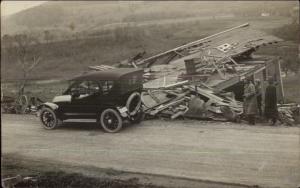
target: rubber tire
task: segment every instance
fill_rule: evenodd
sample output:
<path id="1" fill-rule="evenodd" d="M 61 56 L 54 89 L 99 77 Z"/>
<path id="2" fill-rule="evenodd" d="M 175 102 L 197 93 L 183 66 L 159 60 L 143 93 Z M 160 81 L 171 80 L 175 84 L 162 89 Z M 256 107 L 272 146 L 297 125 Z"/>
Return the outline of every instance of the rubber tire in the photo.
<path id="1" fill-rule="evenodd" d="M 141 94 L 137 92 L 133 92 L 128 98 L 126 104 L 126 109 L 127 107 L 129 114 L 131 115 L 129 116 L 133 116 L 136 115 L 140 108 L 141 108 L 142 102 L 141 98 Z M 139 97 L 139 101 L 135 108 L 131 113 L 129 110 L 130 110 L 130 106 L 132 102 L 135 97 Z"/>
<path id="2" fill-rule="evenodd" d="M 115 133 L 119 131 L 119 129 L 120 131 L 123 125 L 122 119 L 120 115 L 116 110 L 110 108 L 105 110 L 101 113 L 100 119 L 100 123 L 102 127 L 106 132 L 111 133 Z M 107 127 L 104 122 L 104 117 L 106 113 L 109 113 L 107 112 L 113 113 L 116 117 L 118 120 L 118 125 L 116 129 L 112 130 Z"/>
<path id="3" fill-rule="evenodd" d="M 57 128 L 58 124 L 59 126 L 59 121 L 56 114 L 55 113 L 52 109 L 46 107 L 42 108 L 42 109 L 40 113 L 40 119 L 42 123 L 43 128 L 47 130 L 52 130 L 56 128 Z M 43 113 L 44 113 L 47 112 L 51 113 L 54 118 L 54 122 L 56 122 L 52 125 L 54 126 L 49 127 L 45 125 L 42 119 Z"/>

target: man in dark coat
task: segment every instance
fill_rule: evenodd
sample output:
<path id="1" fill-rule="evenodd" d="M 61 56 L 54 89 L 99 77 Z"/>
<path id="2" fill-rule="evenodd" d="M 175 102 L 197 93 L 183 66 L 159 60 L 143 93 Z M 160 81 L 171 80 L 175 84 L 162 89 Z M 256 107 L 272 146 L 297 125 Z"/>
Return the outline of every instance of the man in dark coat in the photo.
<path id="1" fill-rule="evenodd" d="M 260 116 L 262 116 L 262 90 L 261 81 L 258 79 L 255 80 L 255 85 L 257 100 L 257 104 L 259 115 Z"/>
<path id="2" fill-rule="evenodd" d="M 265 96 L 265 115 L 267 119 L 268 120 L 272 119 L 272 125 L 276 125 L 275 124 L 277 120 L 278 115 L 277 102 L 277 97 L 276 88 L 274 84 L 274 82 L 272 78 L 271 78 L 268 80 L 269 84 L 266 89 Z"/>
<path id="3" fill-rule="evenodd" d="M 255 125 L 255 116 L 257 113 L 257 103 L 256 92 L 255 87 L 250 78 L 247 78 L 243 81 L 245 82 L 244 91 L 244 99 L 243 108 L 244 112 L 243 112 L 246 117 L 247 117 L 249 124 L 254 125 Z"/>

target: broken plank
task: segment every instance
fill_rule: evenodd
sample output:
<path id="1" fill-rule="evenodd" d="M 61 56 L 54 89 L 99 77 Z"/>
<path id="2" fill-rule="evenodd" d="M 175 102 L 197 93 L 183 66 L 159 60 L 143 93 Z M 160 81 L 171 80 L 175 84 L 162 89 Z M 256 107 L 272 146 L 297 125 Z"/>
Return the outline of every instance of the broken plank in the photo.
<path id="1" fill-rule="evenodd" d="M 180 116 L 184 115 L 186 113 L 186 109 L 185 111 L 180 111 L 172 115 L 171 118 L 172 120 L 178 118 Z"/>
<path id="2" fill-rule="evenodd" d="M 182 99 L 176 100 L 165 105 L 163 105 L 154 110 L 150 112 L 150 115 L 154 115 L 153 116 L 166 109 L 172 106 L 177 105 L 181 103 L 187 99 L 184 98 L 180 98 Z"/>
<path id="3" fill-rule="evenodd" d="M 217 66 L 216 66 L 214 62 L 212 62 L 212 64 L 216 69 L 221 78 L 224 80 L 226 79 L 223 73 L 222 74 L 222 70 L 221 72 Z"/>
<path id="4" fill-rule="evenodd" d="M 172 84 L 162 87 L 165 89 L 173 88 L 174 87 L 178 87 L 184 85 L 185 85 L 190 81 L 186 80 L 184 81 L 179 82 Z"/>
<path id="5" fill-rule="evenodd" d="M 149 95 L 155 102 L 160 103 L 162 102 L 153 94 L 151 90 L 147 90 L 149 91 L 147 92 Z"/>

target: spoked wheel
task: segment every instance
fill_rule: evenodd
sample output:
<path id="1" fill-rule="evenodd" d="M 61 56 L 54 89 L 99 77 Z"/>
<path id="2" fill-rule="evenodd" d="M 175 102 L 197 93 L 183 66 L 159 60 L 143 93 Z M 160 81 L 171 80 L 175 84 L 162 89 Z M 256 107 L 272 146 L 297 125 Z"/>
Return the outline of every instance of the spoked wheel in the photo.
<path id="1" fill-rule="evenodd" d="M 40 119 L 42 123 L 44 128 L 48 130 L 51 130 L 57 127 L 58 124 L 58 120 L 55 113 L 52 109 L 48 108 L 43 108 L 41 111 L 40 115 Z"/>
<path id="2" fill-rule="evenodd" d="M 122 119 L 118 112 L 116 110 L 112 109 L 107 109 L 103 111 L 101 115 L 100 120 L 101 125 L 105 131 L 111 133 L 115 133 L 119 131 L 122 127 Z"/>

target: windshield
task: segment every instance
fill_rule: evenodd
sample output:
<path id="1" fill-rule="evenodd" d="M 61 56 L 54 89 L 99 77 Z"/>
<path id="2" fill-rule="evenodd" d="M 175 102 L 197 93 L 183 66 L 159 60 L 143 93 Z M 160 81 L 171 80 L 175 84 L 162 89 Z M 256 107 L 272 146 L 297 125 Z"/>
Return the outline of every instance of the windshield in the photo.
<path id="1" fill-rule="evenodd" d="M 75 81 L 71 80 L 69 81 L 67 81 L 67 89 L 62 93 L 65 95 L 70 94 L 71 89 L 75 84 L 75 83 L 79 81 Z"/>

